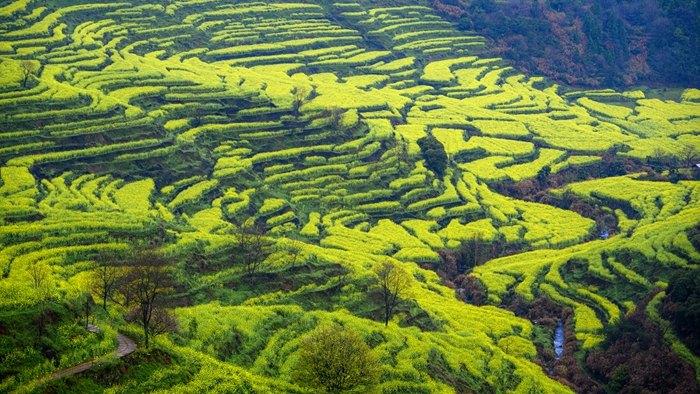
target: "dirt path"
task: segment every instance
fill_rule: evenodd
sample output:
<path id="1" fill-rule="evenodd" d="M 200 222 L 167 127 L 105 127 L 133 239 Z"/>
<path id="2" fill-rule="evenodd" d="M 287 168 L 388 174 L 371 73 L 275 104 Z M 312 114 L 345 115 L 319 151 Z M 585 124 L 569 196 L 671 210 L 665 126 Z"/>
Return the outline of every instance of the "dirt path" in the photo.
<path id="1" fill-rule="evenodd" d="M 49 376 L 44 381 L 44 383 L 54 380 L 65 378 L 85 371 L 100 363 L 106 356 L 102 356 L 89 361 L 84 362 L 62 370 L 56 371 Z M 118 345 L 112 355 L 117 358 L 121 358 L 134 352 L 137 347 L 136 343 L 128 337 L 120 333 L 117 336 Z M 100 329 L 96 326 L 92 325 L 88 325 L 87 330 L 94 333 L 99 333 Z"/>

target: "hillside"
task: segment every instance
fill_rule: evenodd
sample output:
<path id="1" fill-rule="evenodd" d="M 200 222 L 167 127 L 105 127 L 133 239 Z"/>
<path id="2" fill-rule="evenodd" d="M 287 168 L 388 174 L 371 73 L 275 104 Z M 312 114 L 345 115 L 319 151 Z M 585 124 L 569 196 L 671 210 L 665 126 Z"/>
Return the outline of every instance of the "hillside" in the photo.
<path id="1" fill-rule="evenodd" d="M 319 392 L 299 371 L 324 326 L 358 347 L 378 365 L 354 391 L 391 393 L 541 392 L 545 393 L 698 389 L 697 288 L 700 257 L 700 183 L 696 163 L 700 146 L 700 90 L 688 88 L 661 95 L 658 91 L 578 90 L 521 72 L 489 54 L 484 37 L 463 32 L 423 1 L 395 0 L 381 6 L 370 0 L 267 1 L 157 0 L 139 2 L 0 0 L 0 392 Z M 101 363 L 83 373 L 53 381 L 46 377 L 95 358 Z M 399 275 L 396 302 L 388 306 L 386 266 Z M 138 350 L 121 358 L 109 356 L 128 337 L 137 342 Z M 558 354 L 552 342 L 557 330 L 564 330 L 563 354 Z M 101 328 L 99 335 L 83 329 L 89 321 Z"/>
<path id="2" fill-rule="evenodd" d="M 626 87 L 643 85 L 664 88 L 669 86 L 698 87 L 700 71 L 700 21 L 697 16 L 700 11 L 697 1 L 661 0 L 633 0 L 552 1 L 514 0 L 507 1 L 485 0 L 434 0 L 430 3 L 444 15 L 457 22 L 460 29 L 476 31 L 491 40 L 490 52 L 508 59 L 521 70 L 542 75 L 574 86 L 605 87 L 615 86 Z"/>

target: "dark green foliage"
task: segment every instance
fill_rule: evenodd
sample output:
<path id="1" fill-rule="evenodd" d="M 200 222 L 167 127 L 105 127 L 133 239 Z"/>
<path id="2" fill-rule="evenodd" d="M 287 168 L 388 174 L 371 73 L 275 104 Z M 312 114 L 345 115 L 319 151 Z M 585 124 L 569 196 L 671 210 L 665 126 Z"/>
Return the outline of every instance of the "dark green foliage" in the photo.
<path id="1" fill-rule="evenodd" d="M 700 224 L 689 231 L 688 232 L 688 238 L 695 248 L 696 250 L 700 250 Z"/>
<path id="2" fill-rule="evenodd" d="M 464 136 L 466 141 L 470 137 L 476 135 L 482 135 L 482 133 L 480 129 L 473 125 L 470 124 L 463 126 L 464 130 Z"/>
<path id="3" fill-rule="evenodd" d="M 194 318 L 189 322 L 187 332 L 187 336 L 190 340 L 196 337 L 198 329 L 198 322 L 196 318 Z"/>
<path id="4" fill-rule="evenodd" d="M 606 339 L 600 348 L 593 351 L 586 357 L 586 366 L 605 387 L 607 392 L 626 392 L 630 393 L 647 392 L 697 392 L 698 388 L 693 368 L 678 357 L 665 343 L 662 331 L 646 317 L 643 304 L 637 306 L 635 313 L 622 319 L 617 325 L 607 326 L 604 332 Z"/>
<path id="5" fill-rule="evenodd" d="M 400 174 L 406 176 L 409 172 L 412 167 L 412 163 L 410 157 L 408 149 L 408 145 L 407 141 L 403 138 L 397 139 L 395 148 L 394 149 L 397 159 L 397 169 Z"/>
<path id="6" fill-rule="evenodd" d="M 342 129 L 342 118 L 344 113 L 343 109 L 336 107 L 326 109 L 322 113 L 322 117 L 328 118 L 329 123 L 331 128 L 335 130 L 339 130 Z"/>
<path id="7" fill-rule="evenodd" d="M 551 173 L 551 168 L 548 166 L 544 166 L 537 174 L 536 178 L 538 183 L 543 187 L 547 186 L 548 179 Z"/>
<path id="8" fill-rule="evenodd" d="M 58 367 L 62 357 L 67 358 L 68 363 L 78 362 L 96 355 L 97 346 L 103 337 L 89 332 L 84 327 L 84 318 L 80 304 L 77 300 L 75 305 L 66 305 L 53 302 L 46 302 L 41 308 L 29 309 L 19 313 L 0 313 L 0 380 L 8 376 L 16 375 L 23 379 L 29 377 L 21 375 L 42 364 L 47 368 Z"/>
<path id="9" fill-rule="evenodd" d="M 481 382 L 477 381 L 468 371 L 464 365 L 460 365 L 459 368 L 453 368 L 448 362 L 442 352 L 433 347 L 428 353 L 427 366 L 429 375 L 433 378 L 449 385 L 454 388 L 456 393 L 491 392 L 491 390 Z"/>
<path id="10" fill-rule="evenodd" d="M 429 134 L 429 135 L 418 140 L 417 142 L 421 150 L 422 155 L 426 162 L 426 166 L 441 178 L 444 176 L 448 160 L 444 147 L 441 142 L 436 139 L 433 135 Z"/>
<path id="11" fill-rule="evenodd" d="M 418 303 L 413 300 L 405 301 L 405 315 L 400 322 L 400 326 L 414 326 L 419 328 L 423 331 L 440 331 L 444 325 L 444 322 L 436 316 L 426 311 L 418 305 Z"/>
<path id="12" fill-rule="evenodd" d="M 191 381 L 202 366 L 191 360 L 183 361 L 167 351 L 153 347 L 147 351 L 140 349 L 125 358 L 101 364 L 83 373 L 64 380 L 52 382 L 50 386 L 45 388 L 44 392 L 77 393 L 96 393 L 103 392 L 106 387 L 119 386 L 122 392 L 137 393 L 147 393 L 159 390 L 167 390 L 171 387 Z M 86 391 L 79 390 L 82 386 Z"/>
<path id="13" fill-rule="evenodd" d="M 405 336 L 403 340 L 399 345 L 395 342 L 387 344 L 387 348 L 386 353 L 381 357 L 380 362 L 385 365 L 389 365 L 395 368 L 398 364 L 398 360 L 397 357 L 400 352 L 408 348 L 407 338 Z"/>
<path id="14" fill-rule="evenodd" d="M 383 343 L 387 340 L 383 333 L 379 331 L 372 331 L 371 333 L 367 335 L 364 339 L 367 344 L 372 348 L 374 348 L 379 345 Z"/>
<path id="15" fill-rule="evenodd" d="M 213 337 L 211 341 L 216 355 L 220 360 L 227 360 L 230 358 L 240 350 L 244 338 L 242 333 L 235 327 L 232 327 L 228 330 L 222 331 L 219 336 Z"/>
<path id="16" fill-rule="evenodd" d="M 431 3 L 444 14 L 453 16 L 461 30 L 473 30 L 495 41 L 494 53 L 512 60 L 520 69 L 541 74 L 572 85 L 603 86 L 627 86 L 645 84 L 670 84 L 698 86 L 700 73 L 700 24 L 697 0 L 642 0 L 540 1 L 520 0 L 505 2 L 490 0 L 458 1 L 454 0 L 436 0 Z"/>
<path id="17" fill-rule="evenodd" d="M 286 330 L 277 336 L 280 344 L 299 338 L 313 329 L 317 324 L 317 320 L 313 317 L 302 315 L 293 315 L 291 318 Z M 275 349 L 275 354 L 268 359 L 265 372 L 274 376 L 279 375 L 281 367 L 291 355 L 294 349 L 284 348 L 279 348 Z"/>
<path id="18" fill-rule="evenodd" d="M 472 238 L 461 242 L 459 249 L 443 249 L 439 251 L 441 262 L 438 272 L 441 276 L 451 280 L 470 272 L 477 266 L 481 265 L 495 258 L 519 252 L 525 248 L 524 244 L 512 243 L 507 243 L 501 239 L 497 239 L 492 241 L 478 238 Z"/>
<path id="19" fill-rule="evenodd" d="M 570 282 L 574 282 L 598 287 L 600 294 L 619 305 L 628 300 L 635 302 L 639 302 L 646 296 L 647 290 L 643 285 L 626 280 L 612 280 L 604 279 L 599 276 L 592 273 L 589 269 L 589 262 L 585 260 L 573 259 L 566 263 L 564 267 L 560 271 L 565 281 Z M 617 260 L 621 263 L 631 268 L 632 266 L 631 260 Z M 607 262 L 604 262 L 604 266 L 611 270 Z M 603 313 L 602 310 L 596 310 L 599 314 Z"/>
<path id="20" fill-rule="evenodd" d="M 215 345 L 218 352 L 217 356 L 221 359 L 239 365 L 248 367 L 252 366 L 256 359 L 264 349 L 271 339 L 272 336 L 282 329 L 287 328 L 293 320 L 299 317 L 295 315 L 277 314 L 266 320 L 256 328 L 255 334 L 247 337 L 241 332 L 234 327 L 224 333 L 219 345 Z"/>
<path id="21" fill-rule="evenodd" d="M 554 330 L 548 327 L 539 324 L 535 324 L 533 327 L 533 333 L 532 340 L 535 345 L 538 349 L 542 349 L 541 352 L 546 353 L 551 357 L 554 357 L 554 350 L 552 338 L 554 337 Z"/>
<path id="22" fill-rule="evenodd" d="M 679 272 L 672 277 L 666 290 L 667 296 L 663 305 L 663 313 L 671 322 L 674 330 L 695 354 L 700 353 L 700 335 L 697 328 L 700 327 L 700 272 L 696 269 L 685 272 Z"/>
<path id="23" fill-rule="evenodd" d="M 613 375 L 607 385 L 607 388 L 612 392 L 620 392 L 625 386 L 629 381 L 630 375 L 629 377 L 629 372 L 626 366 L 623 366 L 616 369 L 613 373 Z"/>

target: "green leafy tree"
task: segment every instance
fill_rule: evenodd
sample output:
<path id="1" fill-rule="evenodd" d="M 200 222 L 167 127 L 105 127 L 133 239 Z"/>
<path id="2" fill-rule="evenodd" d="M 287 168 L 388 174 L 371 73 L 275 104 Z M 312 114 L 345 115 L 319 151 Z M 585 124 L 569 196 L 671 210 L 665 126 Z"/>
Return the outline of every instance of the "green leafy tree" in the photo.
<path id="1" fill-rule="evenodd" d="M 410 172 L 411 168 L 410 156 L 408 148 L 408 143 L 404 138 L 399 136 L 396 140 L 396 145 L 394 149 L 397 159 L 397 168 L 400 174 L 405 176 Z"/>
<path id="2" fill-rule="evenodd" d="M 421 150 L 422 155 L 426 162 L 426 166 L 434 172 L 441 178 L 444 176 L 448 160 L 444 147 L 441 142 L 438 140 L 431 134 L 418 140 L 417 142 Z"/>
<path id="3" fill-rule="evenodd" d="M 42 300 L 47 300 L 50 298 L 53 291 L 53 286 L 52 271 L 51 267 L 44 263 L 34 263 L 29 269 L 29 273 L 35 290 L 40 296 Z"/>
<path id="4" fill-rule="evenodd" d="M 299 116 L 301 113 L 301 108 L 307 99 L 309 95 L 308 89 L 304 86 L 298 86 L 294 88 L 293 95 L 292 108 L 295 115 Z"/>
<path id="5" fill-rule="evenodd" d="M 22 75 L 22 85 L 25 89 L 28 85 L 30 79 L 36 78 L 39 68 L 35 62 L 29 60 L 25 60 L 20 63 L 20 68 Z"/>
<path id="6" fill-rule="evenodd" d="M 700 155 L 695 147 L 691 145 L 684 145 L 680 153 L 681 161 L 682 159 L 682 164 L 686 167 L 693 167 L 697 162 Z"/>
<path id="7" fill-rule="evenodd" d="M 48 309 L 49 305 L 54 293 L 54 284 L 51 267 L 41 261 L 30 265 L 29 272 L 34 290 L 39 297 L 38 307 L 40 308 L 41 312 L 39 315 L 38 324 L 39 329 L 42 331 L 46 328 L 46 317 L 45 310 Z"/>
<path id="8" fill-rule="evenodd" d="M 376 357 L 366 343 L 356 332 L 337 324 L 319 326 L 301 341 L 297 361 L 293 374 L 296 381 L 303 385 L 314 389 L 334 393 L 358 389 L 365 391 L 377 383 L 379 375 L 379 365 Z"/>

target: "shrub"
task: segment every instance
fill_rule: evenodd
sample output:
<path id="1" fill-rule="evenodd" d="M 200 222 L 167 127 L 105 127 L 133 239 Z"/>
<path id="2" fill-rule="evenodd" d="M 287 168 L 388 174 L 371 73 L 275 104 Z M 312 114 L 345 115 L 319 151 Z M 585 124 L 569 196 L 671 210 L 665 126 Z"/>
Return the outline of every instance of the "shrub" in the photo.
<path id="1" fill-rule="evenodd" d="M 357 333 L 347 328 L 335 324 L 320 326 L 308 335 L 301 343 L 297 363 L 293 373 L 294 379 L 303 385 L 314 388 L 322 388 L 326 391 L 331 392 L 345 391 L 361 386 L 368 388 L 376 383 L 378 379 L 379 367 L 378 361 L 369 347 Z"/>
<path id="2" fill-rule="evenodd" d="M 421 150 L 422 155 L 426 162 L 426 166 L 434 172 L 441 178 L 444 176 L 445 171 L 447 164 L 447 155 L 444 147 L 433 135 L 428 135 L 428 136 L 420 138 L 417 142 Z"/>

